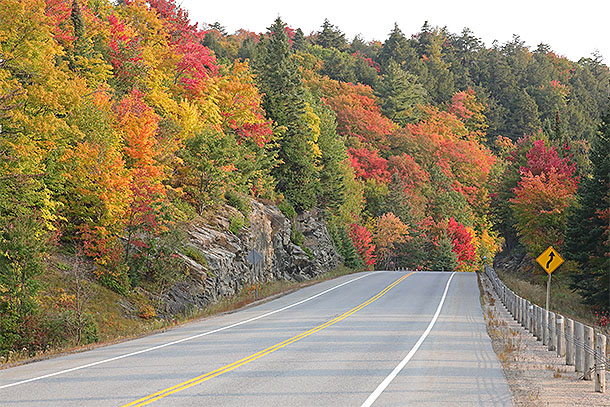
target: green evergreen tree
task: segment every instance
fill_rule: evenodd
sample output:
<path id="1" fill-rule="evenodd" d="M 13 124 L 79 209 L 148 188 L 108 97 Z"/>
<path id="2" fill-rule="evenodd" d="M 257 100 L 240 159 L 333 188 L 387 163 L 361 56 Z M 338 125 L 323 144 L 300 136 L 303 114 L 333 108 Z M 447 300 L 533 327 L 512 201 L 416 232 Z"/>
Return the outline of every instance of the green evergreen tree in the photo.
<path id="1" fill-rule="evenodd" d="M 296 29 L 293 39 L 292 44 L 293 49 L 297 51 L 305 51 L 306 48 L 308 44 L 303 32 L 300 27 Z"/>
<path id="2" fill-rule="evenodd" d="M 332 220 L 327 223 L 328 231 L 336 250 L 343 258 L 343 264 L 347 267 L 354 269 L 362 268 L 364 264 L 353 243 L 347 231 L 346 227 L 338 222 Z"/>
<path id="3" fill-rule="evenodd" d="M 535 101 L 528 93 L 525 89 L 516 94 L 511 107 L 512 111 L 507 124 L 507 136 L 509 133 L 511 138 L 516 139 L 526 134 L 532 134 L 541 129 L 541 124 L 539 118 L 539 114 L 538 107 Z"/>
<path id="4" fill-rule="evenodd" d="M 256 54 L 257 46 L 255 41 L 253 38 L 247 37 L 242 43 L 238 51 L 237 56 L 241 61 L 250 60 L 254 59 Z"/>
<path id="5" fill-rule="evenodd" d="M 399 28 L 396 23 L 388 38 L 384 43 L 382 48 L 378 55 L 377 62 L 381 65 L 382 69 L 386 68 L 392 60 L 400 65 L 404 62 L 415 58 L 415 53 L 411 47 L 407 39 Z"/>
<path id="6" fill-rule="evenodd" d="M 348 157 L 344 141 L 336 132 L 336 119 L 335 114 L 330 107 L 320 102 L 316 103 L 312 101 L 314 112 L 320 119 L 320 133 L 318 143 L 321 152 L 319 176 L 320 180 L 320 186 L 318 198 L 318 205 L 322 208 L 326 208 L 336 212 L 345 200 L 345 185 L 343 163 Z"/>
<path id="7" fill-rule="evenodd" d="M 356 82 L 356 77 L 354 73 L 355 69 L 354 62 L 354 58 L 350 55 L 344 52 L 342 52 L 336 49 L 332 49 L 329 56 L 325 58 L 322 73 L 332 79 L 344 82 Z"/>
<path id="8" fill-rule="evenodd" d="M 433 268 L 438 271 L 453 271 L 457 269 L 459 265 L 457 254 L 453 250 L 453 244 L 451 240 L 448 236 L 443 236 L 439 241 L 436 249 L 434 255 L 434 259 Z"/>
<path id="9" fill-rule="evenodd" d="M 278 189 L 298 211 L 307 210 L 315 206 L 318 187 L 317 173 L 311 141 L 311 130 L 305 120 L 306 110 L 305 92 L 297 66 L 291 57 L 292 53 L 285 29 L 285 23 L 278 17 L 268 31 L 266 37 L 260 42 L 255 65 L 263 98 L 263 106 L 268 115 L 283 131 L 277 151 L 280 164 L 273 170 Z"/>
<path id="10" fill-rule="evenodd" d="M 417 120 L 419 116 L 416 106 L 419 104 L 424 104 L 426 100 L 426 91 L 421 84 L 416 83 L 416 77 L 410 73 L 404 72 L 396 62 L 392 60 L 386 69 L 381 81 L 378 86 L 375 93 L 381 100 L 381 110 L 386 116 L 398 124 L 403 125 Z"/>
<path id="11" fill-rule="evenodd" d="M 227 34 L 226 27 L 224 27 L 219 21 L 215 22 L 210 25 L 209 26 L 210 29 L 217 30 L 220 34 L 222 36 L 226 36 Z"/>
<path id="12" fill-rule="evenodd" d="M 355 36 L 350 44 L 350 51 L 353 53 L 358 53 L 358 52 L 362 54 L 370 57 L 370 51 L 369 47 L 360 35 L 359 34 Z"/>
<path id="13" fill-rule="evenodd" d="M 322 30 L 318 33 L 316 43 L 324 48 L 334 48 L 340 51 L 343 51 L 347 49 L 347 43 L 345 39 L 345 35 L 336 27 L 330 23 L 328 19 L 325 19 L 322 26 Z"/>
<path id="14" fill-rule="evenodd" d="M 84 59 L 90 57 L 92 52 L 92 47 L 85 35 L 85 23 L 83 19 L 82 12 L 78 0 L 73 0 L 70 18 L 73 27 L 74 35 L 73 49 L 67 51 L 67 56 L 69 63 L 69 68 L 74 71 L 76 71 L 80 69 Z"/>
<path id="15" fill-rule="evenodd" d="M 568 229 L 564 245 L 565 254 L 568 259 L 577 261 L 580 267 L 580 272 L 573 275 L 573 285 L 582 295 L 586 303 L 610 311 L 610 238 L 608 234 L 610 230 L 610 113 L 603 118 L 596 138 L 594 139 L 591 153 L 592 175 L 583 181 L 578 192 L 579 206 L 574 209 L 568 220 Z"/>
<path id="16" fill-rule="evenodd" d="M 218 40 L 219 33 L 211 31 L 205 34 L 202 44 L 208 48 L 213 51 L 217 58 L 220 59 L 227 58 L 227 53 Z"/>

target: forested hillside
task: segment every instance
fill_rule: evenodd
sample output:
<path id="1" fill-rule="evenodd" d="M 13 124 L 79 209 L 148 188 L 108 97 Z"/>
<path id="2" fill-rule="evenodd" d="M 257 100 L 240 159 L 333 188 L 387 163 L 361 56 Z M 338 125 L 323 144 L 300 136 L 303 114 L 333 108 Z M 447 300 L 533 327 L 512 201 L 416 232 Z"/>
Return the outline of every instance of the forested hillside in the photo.
<path id="1" fill-rule="evenodd" d="M 220 23 L 200 27 L 172 0 L 16 0 L 0 0 L 0 354 L 23 346 L 33 351 L 50 346 L 67 324 L 74 324 L 74 292 L 42 299 L 45 274 L 54 253 L 64 253 L 94 266 L 91 278 L 123 296 L 142 287 L 150 291 L 178 280 L 185 267 L 177 253 L 194 256 L 185 245 L 184 225 L 227 204 L 247 213 L 250 199 L 278 205 L 288 217 L 316 208 L 323 211 L 333 242 L 348 267 L 477 270 L 502 247 L 521 248 L 534 257 L 550 244 L 564 249 L 576 287 L 593 307 L 608 309 L 610 233 L 610 120 L 607 116 L 610 72 L 598 54 L 575 62 L 558 55 L 544 44 L 532 50 L 517 37 L 510 42 L 487 47 L 468 29 L 457 35 L 425 23 L 419 32 L 407 36 L 395 25 L 384 42 L 347 38 L 327 20 L 318 31 L 308 35 L 277 18 L 264 33 L 227 33 Z"/>

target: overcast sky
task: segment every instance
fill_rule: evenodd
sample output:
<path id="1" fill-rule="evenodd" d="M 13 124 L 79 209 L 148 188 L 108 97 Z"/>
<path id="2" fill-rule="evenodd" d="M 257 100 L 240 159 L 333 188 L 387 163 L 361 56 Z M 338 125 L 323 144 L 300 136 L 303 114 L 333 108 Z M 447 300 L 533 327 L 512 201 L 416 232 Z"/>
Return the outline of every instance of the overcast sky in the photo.
<path id="1" fill-rule="evenodd" d="M 344 32 L 349 40 L 359 33 L 366 40 L 385 40 L 396 21 L 405 35 L 409 36 L 418 32 L 426 19 L 433 26 L 445 26 L 453 33 L 459 33 L 466 26 L 489 47 L 495 39 L 502 43 L 511 40 L 513 34 L 518 34 L 532 50 L 540 43 L 547 43 L 557 53 L 576 61 L 582 57 L 589 57 L 596 49 L 602 54 L 606 64 L 610 64 L 610 0 L 528 0 L 497 1 L 491 0 L 415 0 L 390 1 L 386 0 L 351 1 L 315 0 L 289 1 L 285 0 L 239 0 L 219 1 L 177 0 L 189 13 L 192 21 L 209 24 L 219 21 L 230 34 L 240 28 L 263 33 L 278 15 L 289 25 L 295 29 L 300 27 L 306 34 L 319 30 L 325 18 Z"/>

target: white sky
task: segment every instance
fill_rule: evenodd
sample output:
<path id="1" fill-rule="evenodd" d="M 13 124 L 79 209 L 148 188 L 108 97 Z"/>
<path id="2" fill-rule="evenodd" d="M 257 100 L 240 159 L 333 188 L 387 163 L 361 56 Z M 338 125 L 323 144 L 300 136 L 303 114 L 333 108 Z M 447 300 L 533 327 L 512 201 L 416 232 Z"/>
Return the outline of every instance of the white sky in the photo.
<path id="1" fill-rule="evenodd" d="M 447 26 L 450 32 L 460 33 L 464 27 L 468 27 L 489 46 L 495 39 L 502 43 L 511 40 L 513 34 L 518 34 L 532 50 L 540 43 L 547 43 L 557 53 L 576 61 L 582 57 L 590 57 L 595 49 L 603 55 L 605 64 L 610 64 L 610 0 L 604 0 L 505 0 L 501 1 L 487 0 L 406 0 L 398 1 L 382 0 L 354 1 L 312 0 L 233 0 L 219 1 L 177 0 L 178 4 L 188 11 L 192 21 L 203 23 L 220 22 L 230 34 L 240 28 L 263 33 L 278 15 L 289 25 L 295 29 L 300 27 L 306 35 L 319 30 L 325 18 L 344 32 L 349 41 L 358 33 L 367 41 L 376 40 L 385 41 L 395 22 L 407 37 L 417 32 L 427 19 L 432 26 Z"/>

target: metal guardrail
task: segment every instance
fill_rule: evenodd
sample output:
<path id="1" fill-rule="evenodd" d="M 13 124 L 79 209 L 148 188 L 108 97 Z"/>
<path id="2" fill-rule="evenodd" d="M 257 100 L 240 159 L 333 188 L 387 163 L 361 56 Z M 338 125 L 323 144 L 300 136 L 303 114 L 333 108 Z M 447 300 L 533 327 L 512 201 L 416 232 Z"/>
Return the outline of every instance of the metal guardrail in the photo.
<path id="1" fill-rule="evenodd" d="M 485 274 L 493 286 L 496 293 L 506 308 L 516 321 L 529 331 L 551 351 L 557 352 L 558 357 L 565 357 L 567 365 L 574 365 L 577 372 L 582 373 L 583 380 L 595 380 L 595 392 L 605 392 L 606 371 L 610 369 L 610 361 L 606 352 L 607 337 L 593 328 L 546 310 L 517 295 L 512 291 L 500 280 L 492 266 L 485 265 Z"/>

